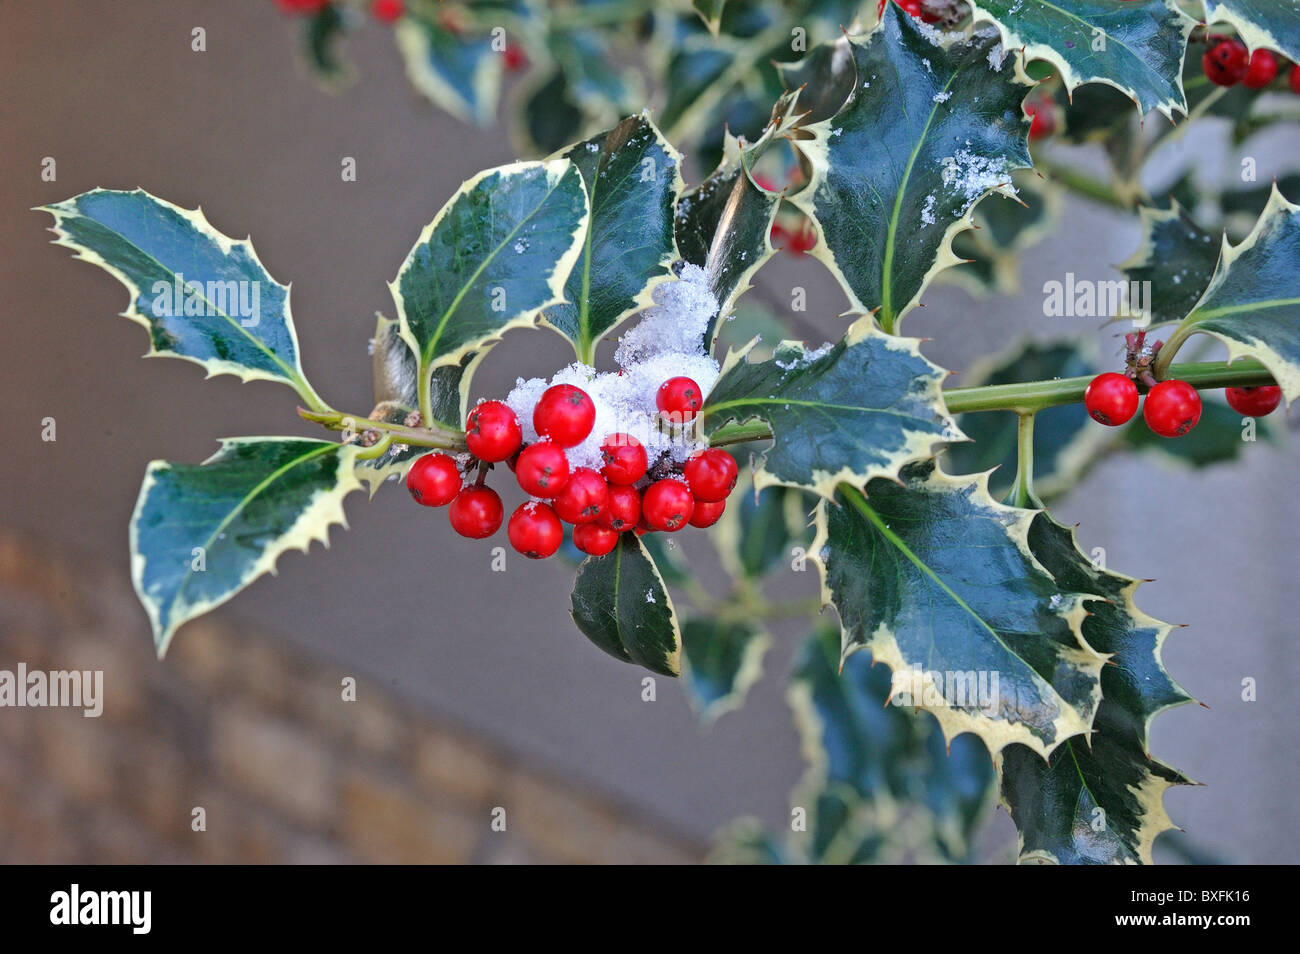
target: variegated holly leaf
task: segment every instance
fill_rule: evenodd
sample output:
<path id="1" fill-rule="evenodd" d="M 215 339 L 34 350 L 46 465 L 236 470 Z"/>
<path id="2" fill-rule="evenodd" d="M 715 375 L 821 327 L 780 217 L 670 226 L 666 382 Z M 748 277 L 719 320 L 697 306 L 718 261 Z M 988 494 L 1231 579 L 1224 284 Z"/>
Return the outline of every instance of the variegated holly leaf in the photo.
<path id="1" fill-rule="evenodd" d="M 864 318 L 855 323 L 840 342 L 811 352 L 798 342 L 782 342 L 768 361 L 750 363 L 743 352 L 729 354 L 699 416 L 705 435 L 714 435 L 727 423 L 760 420 L 769 425 L 774 439 L 753 478 L 758 490 L 776 484 L 802 488 L 829 498 L 843 480 L 858 485 L 876 477 L 894 478 L 903 465 L 928 456 L 935 442 L 962 438 L 944 407 L 940 386 L 946 373 L 921 355 L 918 341 L 884 334 Z"/>
<path id="2" fill-rule="evenodd" d="M 1033 471 L 1035 488 L 1042 498 L 1053 497 L 1072 486 L 1083 472 L 1113 439 L 1111 431 L 1092 422 L 1083 404 L 1067 404 L 1040 410 L 1036 416 Z M 1017 466 L 1018 418 L 1012 412 L 984 412 L 959 415 L 956 423 L 971 441 L 950 445 L 943 458 L 947 470 L 964 475 L 998 469 L 988 478 L 992 494 L 1000 500 L 1014 483 Z M 990 361 L 978 365 L 962 379 L 965 386 L 1009 384 L 1095 374 L 1098 362 L 1091 349 L 1075 341 L 1036 342 L 1024 340 Z"/>
<path id="3" fill-rule="evenodd" d="M 1043 59 L 1060 71 L 1062 81 L 1069 92 L 1088 82 L 1101 82 L 1118 88 L 1133 100 L 1143 114 L 1156 109 L 1172 120 L 1175 112 L 1187 113 L 1187 104 L 1181 81 L 1182 66 L 1188 38 L 1197 21 L 1165 0 L 1073 0 L 1068 4 L 1045 0 L 971 0 L 975 20 L 994 23 L 1007 50 L 1021 51 L 1025 60 Z"/>
<path id="4" fill-rule="evenodd" d="M 627 118 L 613 129 L 571 147 L 562 154 L 578 168 L 586 188 L 591 214 L 583 245 L 565 288 L 566 301 L 546 309 L 544 321 L 571 340 L 580 361 L 592 365 L 597 342 L 632 314 L 652 305 L 652 288 L 671 277 L 668 267 L 677 255 L 674 233 L 674 209 L 683 185 L 680 173 L 680 156 L 645 114 Z"/>
<path id="5" fill-rule="evenodd" d="M 456 35 L 420 15 L 406 15 L 395 24 L 395 38 L 404 61 L 408 79 L 414 88 L 440 108 L 465 122 L 487 125 L 494 121 L 503 70 L 503 55 L 494 49 L 492 37 Z"/>
<path id="6" fill-rule="evenodd" d="M 1175 332 L 1174 337 L 1196 332 L 1208 333 L 1226 343 L 1230 362 L 1240 357 L 1257 358 L 1272 374 L 1281 387 L 1288 406 L 1300 395 L 1300 271 L 1295 266 L 1300 257 L 1300 206 L 1290 204 L 1275 187 L 1268 204 L 1251 234 L 1235 248 L 1225 240 L 1220 261 L 1203 296 Z"/>
<path id="7" fill-rule="evenodd" d="M 952 243 L 953 252 L 965 261 L 959 266 L 942 272 L 939 279 L 959 285 L 976 295 L 992 292 L 1013 295 L 1020 292 L 1020 253 L 1036 244 L 1054 231 L 1059 223 L 1063 204 L 1059 190 L 1030 171 L 1012 176 L 1022 202 L 983 202 L 972 213 L 973 229 L 957 234 Z"/>
<path id="8" fill-rule="evenodd" d="M 1170 786 L 1190 783 L 1184 775 L 1149 756 L 1149 723 L 1157 713 L 1191 699 L 1171 678 L 1161 662 L 1161 648 L 1172 627 L 1141 612 L 1133 600 L 1139 581 L 1101 568 L 1081 552 L 1072 532 L 1041 511 L 1034 517 L 1029 534 L 1030 550 L 1061 585 L 1091 595 L 1081 633 L 1090 646 L 1111 657 L 1101 673 L 1102 700 L 1095 716 L 1091 738 L 1072 737 L 1046 759 L 1020 745 L 1007 746 L 998 756 L 1002 797 L 1020 831 L 1020 860 L 1068 864 L 1151 863 L 1154 838 L 1172 826 L 1163 806 L 1163 794 Z"/>
<path id="9" fill-rule="evenodd" d="M 352 468 L 357 448 L 328 441 L 293 438 L 239 438 L 223 440 L 219 452 L 198 466 L 156 461 L 149 464 L 130 524 L 132 580 L 151 621 L 158 655 L 163 656 L 177 628 L 187 621 L 217 608 L 265 573 L 275 573 L 278 556 L 293 548 L 306 552 L 313 540 L 328 544 L 328 529 L 335 523 L 347 526 L 342 503 L 347 494 L 361 486 Z"/>
<path id="10" fill-rule="evenodd" d="M 1204 21 L 1211 26 L 1218 24 L 1228 24 L 1238 33 L 1250 50 L 1263 49 L 1280 51 L 1293 61 L 1300 61 L 1300 8 L 1291 0 L 1203 0 L 1205 15 Z"/>
<path id="11" fill-rule="evenodd" d="M 726 0 L 692 0 L 692 6 L 712 35 L 718 37 L 719 29 Z"/>
<path id="12" fill-rule="evenodd" d="M 1132 257 L 1118 267 L 1131 282 L 1149 283 L 1149 293 L 1142 298 L 1150 313 L 1152 326 L 1182 320 L 1199 300 L 1209 283 L 1220 257 L 1221 241 L 1198 226 L 1175 199 L 1168 209 L 1141 207 L 1139 211 L 1143 232 L 1141 245 Z"/>
<path id="13" fill-rule="evenodd" d="M 752 166 L 774 142 L 792 133 L 796 123 L 797 96 L 788 93 L 778 100 L 763 133 L 751 146 L 727 134 L 721 163 L 701 184 L 683 193 L 676 208 L 674 226 L 678 250 L 683 259 L 704 269 L 709 277 L 710 288 L 720 307 L 706 333 L 705 348 L 711 350 L 720 327 L 734 310 L 737 299 L 750 287 L 750 278 L 774 253 L 769 234 L 780 203 L 780 196 L 760 188 L 751 177 Z"/>
<path id="14" fill-rule="evenodd" d="M 812 168 L 810 185 L 791 200 L 818 223 L 822 237 L 811 253 L 826 263 L 845 288 L 854 310 L 875 312 L 883 330 L 893 332 L 900 317 L 917 302 L 936 272 L 960 262 L 950 247 L 954 235 L 970 226 L 969 211 L 992 190 L 1010 194 L 1011 172 L 1031 165 L 1027 145 L 1028 121 L 1020 108 L 1029 82 L 1012 57 L 998 59 L 995 39 L 977 36 L 968 41 L 940 36 L 890 3 L 879 26 L 864 38 L 849 40 L 856 67 L 856 87 L 836 115 L 805 128 L 814 138 L 798 143 Z"/>
<path id="15" fill-rule="evenodd" d="M 805 548 L 811 537 L 809 526 L 813 500 L 800 491 L 782 487 L 769 487 L 760 491 L 754 491 L 752 477 L 742 467 L 742 473 L 721 518 L 708 534 L 724 567 L 733 577 L 760 578 L 790 557 L 792 547 L 800 543 Z"/>
<path id="16" fill-rule="evenodd" d="M 1031 554 L 1027 535 L 1034 512 L 1003 506 L 989 497 L 983 477 L 949 477 L 928 460 L 903 469 L 899 483 L 879 478 L 866 484 L 865 493 L 847 484 L 818 511 L 818 535 L 811 550 L 823 577 L 823 601 L 835 604 L 842 624 L 842 657 L 864 648 L 895 672 L 895 692 L 905 702 L 934 713 L 947 739 L 963 732 L 975 732 L 994 754 L 1010 743 L 1020 743 L 1045 756 L 1071 736 L 1089 733 L 1100 695 L 1100 671 L 1106 659 L 1087 645 L 1079 631 L 1085 612 L 1081 596 L 1055 582 Z"/>
<path id="17" fill-rule="evenodd" d="M 698 718 L 705 724 L 711 723 L 724 714 L 742 707 L 747 693 L 762 675 L 762 659 L 770 645 L 770 637 L 751 621 L 723 620 L 699 617 L 686 620 L 681 631 L 684 683 Z"/>
<path id="18" fill-rule="evenodd" d="M 303 49 L 307 66 L 320 81 L 328 86 L 338 86 L 350 81 L 353 75 L 353 70 L 340 54 L 339 47 L 348 27 L 347 20 L 337 6 L 329 4 L 316 13 L 307 18 L 304 24 Z"/>
<path id="19" fill-rule="evenodd" d="M 581 631 L 602 650 L 618 659 L 636 664 L 662 675 L 677 676 L 681 671 L 681 636 L 674 607 L 657 567 L 636 534 L 624 533 L 613 551 L 603 556 L 589 556 L 579 569 L 571 597 L 573 619 Z"/>
<path id="20" fill-rule="evenodd" d="M 879 823 L 874 834 L 910 860 L 962 860 L 969 852 L 971 835 L 992 802 L 993 767 L 985 746 L 971 734 L 961 734 L 947 743 L 936 722 L 892 701 L 890 670 L 876 665 L 868 652 L 841 658 L 840 634 L 832 627 L 824 627 L 809 638 L 800 654 L 788 693 L 809 768 L 799 787 L 803 791 L 832 791 L 842 785 L 873 808 L 871 815 Z M 825 804 L 819 803 L 818 817 L 822 828 Z"/>
<path id="21" fill-rule="evenodd" d="M 853 49 L 846 35 L 833 41 L 821 44 L 811 49 L 798 61 L 791 63 L 777 63 L 776 67 L 787 91 L 797 91 L 802 124 L 808 125 L 828 119 L 841 109 L 856 86 L 857 73 Z"/>
<path id="22" fill-rule="evenodd" d="M 74 250 L 78 258 L 103 268 L 127 287 L 131 300 L 122 315 L 144 326 L 150 334 L 149 356 L 178 357 L 200 364 L 212 376 L 231 373 L 243 380 L 274 380 L 290 385 L 313 407 L 323 406 L 304 376 L 289 306 L 289 287 L 276 282 L 258 259 L 249 240 L 235 240 L 214 229 L 200 210 L 186 210 L 139 190 L 123 191 L 96 189 L 41 209 L 54 215 L 55 243 Z"/>
<path id="23" fill-rule="evenodd" d="M 531 326 L 540 312 L 563 301 L 564 286 L 582 249 L 589 218 L 587 198 L 579 171 L 564 159 L 544 162 L 526 162 L 485 170 L 464 183 L 421 234 L 390 287 L 397 307 L 401 336 L 419 358 L 419 405 L 424 418 L 431 418 L 431 370 L 444 365 L 457 366 L 472 352 L 484 351 L 512 327 Z"/>

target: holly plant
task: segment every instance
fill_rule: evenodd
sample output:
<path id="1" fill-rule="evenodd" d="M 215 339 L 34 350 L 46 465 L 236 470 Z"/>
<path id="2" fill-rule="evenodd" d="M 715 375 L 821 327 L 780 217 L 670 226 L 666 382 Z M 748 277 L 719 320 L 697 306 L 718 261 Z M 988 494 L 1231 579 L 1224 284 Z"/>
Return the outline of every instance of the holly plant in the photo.
<path id="1" fill-rule="evenodd" d="M 1214 186 L 1189 173 L 1153 190 L 1143 170 L 1192 120 L 1225 119 L 1237 146 L 1295 113 L 1300 80 L 1300 15 L 1291 4 L 1158 0 L 918 0 L 902 3 L 467 3 L 279 1 L 304 14 L 317 66 L 337 72 L 332 40 L 369 17 L 393 28 L 413 83 L 446 110 L 473 121 L 494 115 L 500 70 L 524 71 L 518 121 L 536 158 L 482 171 L 465 182 L 421 231 L 390 284 L 393 317 L 379 317 L 372 340 L 374 407 L 336 409 L 307 381 L 288 293 L 247 242 L 146 191 L 93 190 L 49 206 L 58 243 L 119 278 L 155 355 L 187 359 L 216 374 L 283 383 L 324 436 L 231 437 L 203 463 L 150 463 L 130 523 L 131 573 L 161 656 L 184 623 L 225 603 L 294 548 L 325 540 L 351 492 L 403 480 L 416 505 L 447 511 L 452 532 L 482 540 L 500 533 L 526 558 L 577 558 L 572 622 L 600 651 L 656 674 L 681 677 L 702 720 L 736 709 L 758 677 L 774 623 L 807 620 L 789 694 L 810 766 L 794 797 L 791 833 L 739 821 L 720 840 L 717 857 L 778 863 L 970 859 L 972 834 L 995 800 L 1014 818 L 1024 862 L 1149 863 L 1156 836 L 1170 827 L 1162 794 L 1189 779 L 1148 752 L 1151 718 L 1191 698 L 1164 670 L 1160 650 L 1172 628 L 1137 607 L 1138 580 L 1105 567 L 1045 507 L 1107 453 L 1146 453 L 1204 466 L 1240 455 L 1242 429 L 1300 395 L 1300 210 L 1279 186 Z M 1019 253 L 1058 224 L 1062 192 L 1132 216 L 1144 235 L 1116 285 L 1149 288 L 1140 302 L 1073 288 L 1045 304 L 1096 316 L 1097 339 L 1009 341 L 956 387 L 902 326 L 936 279 L 988 294 L 1016 287 Z M 779 247 L 818 259 L 850 303 L 837 341 L 791 341 L 759 275 Z M 574 348 L 570 365 L 525 368 L 507 394 L 477 394 L 475 369 L 513 328 L 563 336 Z M 715 547 L 730 586 L 706 589 L 689 566 L 678 535 L 700 535 Z M 791 601 L 770 597 L 774 580 L 806 565 L 821 580 L 817 593 Z M 1106 176 L 1072 161 L 1082 143 L 1100 143 Z M 1223 344 L 1227 360 L 1186 360 L 1185 348 Z M 682 146 L 714 160 L 702 176 L 683 167 Z M 638 70 L 663 100 L 652 118 Z"/>

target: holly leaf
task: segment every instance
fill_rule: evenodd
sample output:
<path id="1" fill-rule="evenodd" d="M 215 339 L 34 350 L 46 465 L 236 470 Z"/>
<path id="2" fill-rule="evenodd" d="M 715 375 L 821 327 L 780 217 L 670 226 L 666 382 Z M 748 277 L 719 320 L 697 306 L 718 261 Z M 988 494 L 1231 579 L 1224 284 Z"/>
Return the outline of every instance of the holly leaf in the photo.
<path id="1" fill-rule="evenodd" d="M 833 117 L 804 128 L 814 138 L 798 143 L 811 165 L 811 184 L 791 200 L 818 223 L 823 238 L 811 252 L 830 268 L 844 287 L 855 311 L 875 311 L 882 328 L 892 332 L 899 318 L 916 303 L 936 273 L 961 261 L 951 250 L 952 237 L 971 226 L 969 212 L 991 190 L 1011 194 L 1011 172 L 1031 165 L 1027 145 L 1028 121 L 1020 107 L 1029 82 L 1012 57 L 997 59 L 994 38 L 975 36 L 968 42 L 940 37 L 890 3 L 879 26 L 862 40 L 849 39 L 856 70 L 856 86 L 844 105 Z"/>
<path id="2" fill-rule="evenodd" d="M 959 233 L 952 242 L 953 252 L 964 260 L 961 266 L 944 271 L 939 278 L 961 286 L 974 296 L 993 292 L 1015 296 L 1020 290 L 1020 253 L 1036 244 L 1054 231 L 1059 223 L 1063 204 L 1058 190 L 1036 175 L 1026 172 L 1012 177 L 1022 202 L 983 202 L 972 213 L 973 230 Z"/>
<path id="3" fill-rule="evenodd" d="M 886 335 L 874 328 L 869 319 L 860 319 L 836 345 L 810 351 L 798 342 L 782 342 L 768 361 L 750 363 L 743 352 L 729 354 L 699 416 L 705 434 L 711 436 L 728 423 L 762 420 L 770 427 L 774 440 L 755 473 L 754 484 L 759 490 L 774 484 L 803 488 L 829 498 L 842 481 L 860 484 L 878 476 L 893 479 L 904 464 L 928 456 L 934 442 L 962 439 L 942 402 L 941 383 L 946 373 L 919 354 L 919 341 Z"/>
<path id="4" fill-rule="evenodd" d="M 795 94 L 780 97 L 761 136 L 751 146 L 727 133 L 721 163 L 701 184 L 681 194 L 675 213 L 674 225 L 677 247 L 683 259 L 704 269 L 709 277 L 710 290 L 721 306 L 706 332 L 705 348 L 711 352 L 719 329 L 734 310 L 737 300 L 750 286 L 751 277 L 775 253 L 769 237 L 780 203 L 780 196 L 760 188 L 751 177 L 752 166 L 776 140 L 788 136 L 797 122 Z"/>
<path id="5" fill-rule="evenodd" d="M 820 44 L 810 50 L 798 61 L 791 63 L 776 63 L 776 69 L 787 91 L 798 91 L 799 107 L 805 114 L 800 118 L 801 124 L 808 125 L 828 119 L 841 109 L 856 86 L 857 73 L 852 47 L 846 35 L 831 42 Z"/>
<path id="6" fill-rule="evenodd" d="M 1034 484 L 1042 498 L 1052 497 L 1071 487 L 1111 442 L 1112 432 L 1091 421 L 1082 403 L 1043 408 L 1036 416 L 1034 451 Z M 955 473 L 968 474 L 998 469 L 988 477 L 992 496 L 1001 499 L 1014 483 L 1017 464 L 1018 418 L 1013 412 L 987 412 L 958 415 L 957 425 L 971 442 L 953 444 L 944 453 L 945 466 Z M 1098 363 L 1091 350 L 1074 341 L 1037 342 L 1024 340 L 988 362 L 977 366 L 962 381 L 967 386 L 1009 384 L 1094 374 Z"/>
<path id="7" fill-rule="evenodd" d="M 1172 627 L 1140 612 L 1133 599 L 1140 582 L 1102 568 L 1082 554 L 1072 532 L 1041 511 L 1033 519 L 1029 535 L 1030 550 L 1061 585 L 1090 595 L 1082 632 L 1089 645 L 1110 657 L 1101 674 L 1102 698 L 1094 720 L 1091 738 L 1071 737 L 1045 760 L 1022 745 L 1010 745 L 998 755 L 1002 797 L 1021 833 L 1020 860 L 1069 864 L 1152 863 L 1152 843 L 1160 832 L 1173 827 L 1163 806 L 1163 794 L 1172 785 L 1191 784 L 1183 774 L 1149 756 L 1149 723 L 1157 713 L 1192 699 L 1171 678 L 1161 662 L 1161 648 Z"/>
<path id="8" fill-rule="evenodd" d="M 130 524 L 132 577 L 135 589 L 151 620 L 158 655 L 163 657 L 176 630 L 187 621 L 217 608 L 267 572 L 274 574 L 279 556 L 292 548 L 306 552 L 313 540 L 328 544 L 328 529 L 335 523 L 346 526 L 342 499 L 361 486 L 352 468 L 357 447 L 327 441 L 290 438 L 239 438 L 222 440 L 220 451 L 197 467 L 156 460 L 149 464 Z"/>
<path id="9" fill-rule="evenodd" d="M 1068 92 L 1088 82 L 1101 82 L 1125 92 L 1144 115 L 1155 108 L 1172 120 L 1175 112 L 1187 113 L 1187 103 L 1180 78 L 1187 42 L 1196 21 L 1165 0 L 1075 0 L 1067 4 L 1038 0 L 974 0 L 970 3 L 975 21 L 991 21 L 1001 37 L 1004 49 L 1020 51 L 1025 61 L 1041 58 L 1057 69 Z"/>
<path id="10" fill-rule="evenodd" d="M 751 476 L 743 471 L 722 516 L 709 534 L 724 567 L 733 577 L 760 578 L 790 556 L 791 547 L 799 540 L 806 546 L 810 535 L 806 531 L 812 506 L 803 493 L 789 488 L 769 487 L 761 491 L 754 491 Z"/>
<path id="11" fill-rule="evenodd" d="M 139 189 L 130 192 L 96 189 L 40 209 L 54 215 L 55 244 L 75 250 L 77 258 L 101 267 L 127 287 L 131 300 L 122 315 L 144 326 L 150 334 L 150 356 L 185 358 L 204 367 L 209 377 L 229 373 L 243 380 L 272 380 L 292 386 L 309 404 L 321 405 L 301 369 L 297 339 L 289 308 L 289 287 L 278 283 L 260 263 L 249 240 L 235 240 L 214 229 L 200 209 L 185 210 Z"/>
<path id="12" fill-rule="evenodd" d="M 1221 242 L 1197 225 L 1177 201 L 1171 199 L 1169 209 L 1141 207 L 1139 212 L 1143 233 L 1141 245 L 1132 257 L 1118 267 L 1131 282 L 1148 283 L 1149 293 L 1144 293 L 1142 300 L 1147 303 L 1152 326 L 1182 320 L 1201 298 L 1213 275 L 1220 256 Z"/>
<path id="13" fill-rule="evenodd" d="M 1236 31 L 1252 52 L 1257 49 L 1280 51 L 1293 61 L 1300 61 L 1300 9 L 1293 4 L 1269 0 L 1203 0 L 1205 12 L 1204 22 L 1212 26 L 1216 24 L 1228 24 Z"/>
<path id="14" fill-rule="evenodd" d="M 503 68 L 503 56 L 492 48 L 492 38 L 485 36 L 476 37 L 456 35 L 419 15 L 406 15 L 395 24 L 395 38 L 404 62 L 408 79 L 414 88 L 437 106 L 464 122 L 485 126 L 494 121 Z"/>
<path id="15" fill-rule="evenodd" d="M 674 607 L 656 565 L 634 533 L 624 533 L 613 551 L 603 556 L 588 557 L 579 569 L 571 597 L 573 619 L 580 630 L 601 649 L 618 659 L 636 664 L 662 675 L 677 676 L 681 671 L 681 636 Z"/>
<path id="16" fill-rule="evenodd" d="M 569 81 L 562 70 L 557 69 L 547 74 L 541 74 L 538 79 L 521 87 L 522 106 L 517 111 L 519 115 L 513 137 L 525 152 L 547 154 L 561 148 L 579 136 L 584 128 L 586 118 Z"/>
<path id="17" fill-rule="evenodd" d="M 770 638 L 755 625 L 746 621 L 724 621 L 706 618 L 694 618 L 686 621 L 681 631 L 682 647 L 685 663 L 683 670 L 684 680 L 693 708 L 701 722 L 709 724 L 728 712 L 742 707 L 747 693 L 762 675 L 762 659 L 770 645 Z"/>
<path id="18" fill-rule="evenodd" d="M 841 660 L 840 637 L 833 627 L 824 627 L 809 638 L 799 656 L 788 695 L 809 767 L 799 787 L 805 791 L 833 791 L 842 786 L 873 807 L 874 835 L 893 844 L 895 856 L 917 853 L 946 860 L 963 860 L 969 853 L 971 836 L 992 801 L 993 767 L 985 746 L 971 734 L 958 735 L 949 746 L 935 721 L 891 702 L 891 676 L 886 666 L 876 666 L 869 653 L 858 653 Z M 819 821 L 824 822 L 825 803 L 819 801 Z"/>
<path id="19" fill-rule="evenodd" d="M 432 369 L 446 365 L 459 366 L 468 354 L 484 351 L 512 327 L 531 326 L 540 312 L 563 301 L 563 288 L 582 249 L 589 216 L 586 193 L 578 169 L 567 160 L 519 163 L 487 170 L 466 181 L 423 231 L 390 287 L 397 309 L 401 337 L 419 358 L 420 411 L 427 417 L 433 417 L 428 403 Z"/>
<path id="20" fill-rule="evenodd" d="M 863 648 L 895 672 L 895 697 L 934 714 L 948 740 L 965 731 L 979 735 L 992 754 L 1017 741 L 1045 756 L 1071 736 L 1089 733 L 1100 695 L 1100 670 L 1106 658 L 1088 646 L 1079 631 L 1085 613 L 1081 596 L 1058 585 L 1031 554 L 1027 539 L 1033 512 L 999 505 L 988 495 L 983 477 L 949 477 L 928 460 L 903 469 L 899 483 L 877 478 L 866 485 L 865 493 L 846 484 L 817 514 L 818 535 L 811 549 L 823 578 L 823 602 L 835 604 L 842 624 L 842 659 Z"/>
<path id="21" fill-rule="evenodd" d="M 1199 302 L 1174 333 L 1174 337 L 1201 331 L 1226 343 L 1230 362 L 1242 357 L 1258 359 L 1270 372 L 1281 387 L 1288 406 L 1300 395 L 1300 274 L 1294 266 L 1300 255 L 1300 206 L 1292 205 L 1275 188 L 1265 209 L 1251 234 L 1234 248 L 1225 238 L 1222 254 L 1209 285 Z"/>
<path id="22" fill-rule="evenodd" d="M 613 129 L 571 147 L 562 154 L 581 172 L 591 212 L 584 244 L 564 290 L 567 301 L 546 309 L 544 321 L 572 341 L 580 361 L 592 363 L 596 343 L 632 314 L 652 305 L 652 288 L 671 277 L 668 267 L 677 256 L 673 223 L 675 203 L 683 185 L 680 173 L 680 156 L 645 114 L 627 118 Z"/>
<path id="23" fill-rule="evenodd" d="M 320 81 L 331 86 L 338 86 L 352 80 L 352 69 L 339 53 L 342 38 L 346 35 L 348 24 L 338 7 L 329 4 L 305 20 L 303 38 L 303 49 L 307 66 Z"/>

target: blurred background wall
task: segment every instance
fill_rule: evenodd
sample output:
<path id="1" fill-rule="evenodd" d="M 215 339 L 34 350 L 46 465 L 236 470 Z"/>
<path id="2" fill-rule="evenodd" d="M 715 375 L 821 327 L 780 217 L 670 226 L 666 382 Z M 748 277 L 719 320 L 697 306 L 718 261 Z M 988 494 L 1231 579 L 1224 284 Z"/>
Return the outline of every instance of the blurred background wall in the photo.
<path id="1" fill-rule="evenodd" d="M 655 702 L 642 701 L 642 672 L 597 652 L 568 620 L 571 567 L 509 558 L 506 573 L 489 572 L 490 548 L 451 535 L 441 513 L 415 509 L 400 487 L 348 501 L 349 531 L 334 531 L 330 549 L 284 556 L 278 577 L 263 579 L 210 619 L 182 630 L 166 663 L 153 660 L 146 617 L 129 593 L 126 526 L 145 465 L 154 458 L 199 462 L 223 435 L 309 433 L 293 413 L 293 396 L 272 384 L 203 379 L 198 367 L 179 361 L 138 361 L 147 344 L 140 328 L 118 318 L 125 290 L 47 243 L 49 218 L 28 209 L 94 187 L 144 188 L 188 208 L 201 204 L 218 230 L 253 237 L 260 258 L 280 281 L 289 281 L 306 370 L 335 406 L 369 409 L 368 341 L 376 310 L 392 311 L 387 285 L 417 234 L 464 177 L 515 158 L 502 128 L 474 130 L 428 108 L 409 91 L 388 31 L 373 26 L 349 40 L 360 80 L 337 95 L 316 90 L 296 67 L 296 34 L 266 0 L 206 4 L 192 0 L 0 0 L 0 219 L 4 452 L 0 456 L 0 668 L 104 668 L 109 705 L 102 720 L 60 710 L 0 710 L 0 860 L 675 860 L 699 857 L 719 825 L 751 813 L 782 825 L 801 764 L 783 695 L 786 669 L 804 630 L 784 627 L 745 708 L 701 731 L 679 687 L 660 678 Z M 1185 706 L 1154 721 L 1152 752 L 1207 785 L 1170 792 L 1166 806 L 1202 849 L 1233 862 L 1295 862 L 1297 830 L 1295 593 L 1300 507 L 1292 492 L 1300 452 L 1284 424 L 1278 445 L 1248 445 L 1243 465 L 1198 472 L 1155 467 L 1148 459 L 1107 460 L 1058 509 L 1087 547 L 1105 545 L 1110 567 L 1158 580 L 1139 595 L 1148 613 L 1191 626 L 1172 635 L 1163 654 L 1170 673 L 1211 708 Z M 1023 330 L 1042 337 L 1096 332 L 1075 319 L 1042 318 L 1040 286 L 1066 271 L 1102 279 L 1138 245 L 1133 225 L 1088 206 L 1071 209 L 1064 232 L 1026 257 L 1024 295 L 976 301 L 952 287 L 935 288 L 906 328 L 938 363 L 960 370 Z M 513 332 L 475 378 L 476 394 L 501 395 L 519 373 L 545 373 L 569 359 L 560 337 L 542 330 Z M 808 288 L 810 318 L 829 340 L 842 334 L 844 298 L 815 261 L 780 258 L 763 279 L 783 299 L 793 284 Z M 999 811 L 984 838 L 988 860 L 1014 857 L 1014 830 Z M 1259 156 L 1262 178 L 1297 147 L 1294 133 Z M 510 841 L 485 839 L 493 806 L 510 809 Z M 208 807 L 208 842 L 190 831 L 193 806 Z M 341 704 L 336 687 L 346 675 L 358 679 L 358 703 Z M 190 30 L 207 29 L 207 52 L 191 52 Z M 42 158 L 57 159 L 57 182 L 40 180 Z M 1244 677 L 1258 680 L 1258 702 L 1241 701 Z M 356 158 L 357 182 L 340 180 L 342 158 Z M 57 442 L 40 441 L 44 417 L 57 419 Z M 815 593 L 811 573 L 790 588 Z"/>

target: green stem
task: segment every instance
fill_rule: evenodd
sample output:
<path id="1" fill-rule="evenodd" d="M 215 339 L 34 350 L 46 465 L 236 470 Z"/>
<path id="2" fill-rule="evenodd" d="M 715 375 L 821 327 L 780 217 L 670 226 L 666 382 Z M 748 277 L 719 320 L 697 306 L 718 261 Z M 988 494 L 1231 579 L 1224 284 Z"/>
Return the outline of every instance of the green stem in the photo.
<path id="1" fill-rule="evenodd" d="M 428 428 L 412 427 L 381 421 L 371 420 L 367 416 L 334 411 L 320 412 L 299 408 L 298 413 L 303 419 L 318 423 L 330 430 L 345 430 L 350 427 L 358 432 L 369 430 L 383 431 L 398 442 L 455 451 L 465 450 L 464 434 L 441 428 Z"/>
<path id="2" fill-rule="evenodd" d="M 948 412 L 955 414 L 988 411 L 1011 411 L 1021 415 L 1029 415 L 1054 406 L 1081 403 L 1086 389 L 1096 375 L 1088 375 L 1018 384 L 994 385 L 948 389 L 943 392 Z M 1182 379 L 1199 390 L 1275 384 L 1272 374 L 1256 360 L 1240 360 L 1229 365 L 1222 362 L 1187 363 L 1170 367 L 1165 377 Z M 725 424 L 710 435 L 710 445 L 719 446 L 768 439 L 772 436 L 769 426 L 761 421 Z"/>
<path id="3" fill-rule="evenodd" d="M 1034 431 L 1035 414 L 1019 414 L 1017 448 L 1018 453 L 1016 479 L 1011 498 L 1013 505 L 1020 508 L 1027 508 L 1032 505 L 1033 497 Z"/>
<path id="4" fill-rule="evenodd" d="M 1037 157 L 1033 166 L 1050 180 L 1059 184 L 1078 195 L 1107 206 L 1125 211 L 1131 211 L 1132 203 L 1119 195 L 1110 185 L 1078 171 L 1064 164 Z"/>

